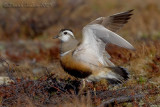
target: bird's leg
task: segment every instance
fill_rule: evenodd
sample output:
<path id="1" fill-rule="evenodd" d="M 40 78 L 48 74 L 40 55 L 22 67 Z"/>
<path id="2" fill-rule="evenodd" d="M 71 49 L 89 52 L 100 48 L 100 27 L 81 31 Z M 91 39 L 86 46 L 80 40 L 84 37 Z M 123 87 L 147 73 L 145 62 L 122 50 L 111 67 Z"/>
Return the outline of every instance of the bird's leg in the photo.
<path id="1" fill-rule="evenodd" d="M 96 95 L 96 84 L 97 83 L 93 82 L 93 86 L 94 90 L 93 88 L 94 92 L 95 97 Z"/>
<path id="2" fill-rule="evenodd" d="M 82 85 L 83 83 L 82 89 L 84 89 L 86 84 L 85 81 L 85 79 L 82 79 Z"/>
<path id="3" fill-rule="evenodd" d="M 85 84 L 85 79 L 82 79 L 82 87 L 79 92 L 79 95 L 82 93 L 85 88 L 86 82 Z"/>

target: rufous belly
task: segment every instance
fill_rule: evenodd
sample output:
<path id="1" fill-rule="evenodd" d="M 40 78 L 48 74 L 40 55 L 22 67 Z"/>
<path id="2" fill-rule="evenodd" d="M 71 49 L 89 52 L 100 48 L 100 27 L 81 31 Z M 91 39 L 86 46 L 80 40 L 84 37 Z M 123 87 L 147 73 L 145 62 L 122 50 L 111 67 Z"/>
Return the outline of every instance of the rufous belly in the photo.
<path id="1" fill-rule="evenodd" d="M 72 56 L 72 52 L 68 54 L 62 57 L 61 56 L 60 62 L 64 70 L 69 74 L 77 78 L 85 78 L 91 75 L 92 73 L 92 71 L 88 65 L 82 62 L 75 60 Z"/>

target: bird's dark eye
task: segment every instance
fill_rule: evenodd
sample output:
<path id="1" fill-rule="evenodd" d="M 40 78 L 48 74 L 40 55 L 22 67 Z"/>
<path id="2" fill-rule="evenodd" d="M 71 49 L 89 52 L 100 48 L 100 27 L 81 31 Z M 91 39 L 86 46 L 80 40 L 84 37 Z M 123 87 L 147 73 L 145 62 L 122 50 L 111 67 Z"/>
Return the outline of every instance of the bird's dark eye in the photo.
<path id="1" fill-rule="evenodd" d="M 67 33 L 68 32 L 64 32 L 65 36 Z"/>

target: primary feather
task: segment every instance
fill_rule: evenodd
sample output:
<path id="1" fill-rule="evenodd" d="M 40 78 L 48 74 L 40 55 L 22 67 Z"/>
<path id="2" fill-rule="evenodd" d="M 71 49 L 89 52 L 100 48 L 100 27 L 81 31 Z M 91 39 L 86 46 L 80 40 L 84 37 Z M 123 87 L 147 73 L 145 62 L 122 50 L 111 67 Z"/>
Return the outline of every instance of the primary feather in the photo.
<path id="1" fill-rule="evenodd" d="M 131 17 L 132 13 L 133 10 L 129 10 L 129 11 L 119 13 L 112 15 L 108 17 L 102 17 L 98 18 L 90 23 L 91 24 L 100 24 L 107 28 L 108 29 L 114 32 L 116 32 L 126 24 Z"/>

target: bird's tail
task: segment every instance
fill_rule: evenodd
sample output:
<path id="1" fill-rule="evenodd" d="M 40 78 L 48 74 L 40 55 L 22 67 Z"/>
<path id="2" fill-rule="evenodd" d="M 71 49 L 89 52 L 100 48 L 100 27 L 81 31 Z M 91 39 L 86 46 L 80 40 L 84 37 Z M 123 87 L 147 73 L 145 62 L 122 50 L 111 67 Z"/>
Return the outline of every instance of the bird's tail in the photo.
<path id="1" fill-rule="evenodd" d="M 121 84 L 125 81 L 129 79 L 129 73 L 126 68 L 120 67 L 110 67 L 108 68 L 112 70 L 111 71 L 107 73 L 106 78 L 110 84 L 116 85 L 117 84 Z"/>

